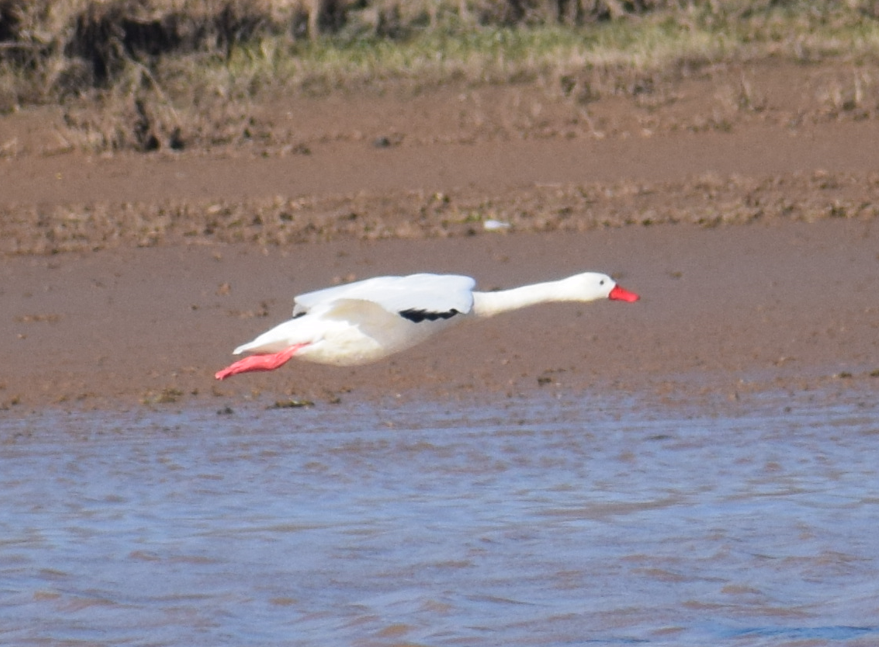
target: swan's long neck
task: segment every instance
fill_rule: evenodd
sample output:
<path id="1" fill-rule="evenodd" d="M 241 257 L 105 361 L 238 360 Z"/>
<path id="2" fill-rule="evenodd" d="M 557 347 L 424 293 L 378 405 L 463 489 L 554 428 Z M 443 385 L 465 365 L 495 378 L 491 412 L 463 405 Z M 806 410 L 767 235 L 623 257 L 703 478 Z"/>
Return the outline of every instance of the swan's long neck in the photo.
<path id="1" fill-rule="evenodd" d="M 518 288 L 493 292 L 473 292 L 474 299 L 473 312 L 475 316 L 482 318 L 547 302 L 575 300 L 580 300 L 572 292 L 564 280 L 523 286 Z"/>

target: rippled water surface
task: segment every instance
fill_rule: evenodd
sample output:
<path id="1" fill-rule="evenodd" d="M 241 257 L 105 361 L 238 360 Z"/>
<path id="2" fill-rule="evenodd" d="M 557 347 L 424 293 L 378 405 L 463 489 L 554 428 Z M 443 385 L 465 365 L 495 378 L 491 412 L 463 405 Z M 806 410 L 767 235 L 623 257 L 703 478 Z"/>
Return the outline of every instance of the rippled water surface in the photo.
<path id="1" fill-rule="evenodd" d="M 292 410 L 241 409 L 228 416 L 205 411 L 78 414 L 44 413 L 22 420 L 0 419 L 0 645 L 542 645 L 646 643 L 656 645 L 878 645 L 879 627 L 879 407 L 869 402 L 789 404 L 780 397 L 727 415 L 654 409 L 588 400 L 500 402 L 495 406 L 411 404 L 383 408 L 349 404 Z"/>

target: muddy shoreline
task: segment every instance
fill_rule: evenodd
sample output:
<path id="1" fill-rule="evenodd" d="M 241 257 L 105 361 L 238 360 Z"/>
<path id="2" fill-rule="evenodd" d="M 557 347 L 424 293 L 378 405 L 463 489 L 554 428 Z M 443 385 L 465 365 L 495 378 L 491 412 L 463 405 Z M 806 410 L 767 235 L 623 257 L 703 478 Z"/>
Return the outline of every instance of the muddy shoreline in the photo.
<path id="1" fill-rule="evenodd" d="M 645 108 L 611 101 L 589 107 L 609 115 L 604 137 L 556 129 L 537 138 L 533 124 L 520 127 L 501 110 L 484 111 L 480 135 L 459 118 L 466 100 L 439 90 L 432 103 L 398 96 L 376 97 L 362 114 L 333 97 L 311 103 L 309 151 L 263 154 L 232 149 L 183 154 L 92 156 L 72 152 L 44 155 L 27 148 L 0 161 L 0 309 L 5 361 L 0 364 L 0 406 L 3 416 L 21 415 L 42 407 L 93 408 L 196 405 L 223 409 L 243 402 L 312 401 L 321 405 L 349 399 L 515 397 L 536 393 L 641 392 L 669 402 L 708 397 L 729 401 L 760 389 L 860 389 L 872 394 L 879 386 L 879 255 L 876 243 L 879 202 L 879 135 L 876 119 L 827 119 L 791 126 L 773 106 L 780 93 L 776 76 L 751 78 L 768 99 L 758 118 L 742 112 L 724 131 L 665 128 L 651 133 L 622 127 L 643 122 Z M 470 274 L 483 289 L 511 287 L 594 269 L 611 273 L 644 298 L 638 304 L 553 305 L 454 329 L 433 342 L 372 366 L 342 369 L 293 362 L 274 374 L 239 376 L 219 385 L 211 376 L 229 362 L 231 349 L 289 316 L 294 295 L 355 278 L 426 271 Z M 680 100 L 647 111 L 658 124 L 683 105 L 711 107 L 719 87 L 704 80 L 673 88 Z M 51 118 L 17 131 L 25 115 L 0 117 L 0 133 L 51 137 Z M 487 219 L 505 220 L 512 228 L 500 233 L 483 228 Z M 393 138 L 377 146 L 381 132 Z"/>
<path id="2" fill-rule="evenodd" d="M 698 397 L 729 399 L 756 389 L 810 389 L 823 384 L 871 390 L 879 388 L 879 268 L 872 220 L 829 220 L 812 223 L 757 224 L 709 229 L 683 225 L 567 233 L 488 235 L 438 240 L 338 242 L 269 249 L 250 245 L 163 247 L 103 251 L 87 254 L 7 257 L 3 263 L 3 303 L 11 342 L 0 375 L 0 399 L 7 414 L 47 405 L 81 408 L 191 403 L 220 408 L 248 401 L 309 400 L 318 403 L 391 397 L 469 398 L 481 392 L 516 397 L 538 392 L 645 391 L 672 402 Z M 231 348 L 289 316 L 293 295 L 341 280 L 424 270 L 469 273 L 488 289 L 560 277 L 586 269 L 606 269 L 644 297 L 638 304 L 561 304 L 533 309 L 455 328 L 428 344 L 368 367 L 336 368 L 294 362 L 271 374 L 248 374 L 217 384 L 211 376 L 229 361 Z"/>

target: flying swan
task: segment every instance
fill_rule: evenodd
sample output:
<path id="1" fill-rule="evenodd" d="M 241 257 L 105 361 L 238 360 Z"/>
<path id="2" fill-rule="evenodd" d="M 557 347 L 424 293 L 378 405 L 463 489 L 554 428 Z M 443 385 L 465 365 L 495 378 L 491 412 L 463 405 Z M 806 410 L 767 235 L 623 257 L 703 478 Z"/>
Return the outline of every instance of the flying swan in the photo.
<path id="1" fill-rule="evenodd" d="M 295 298 L 293 317 L 234 350 L 233 354 L 252 353 L 215 374 L 219 381 L 240 373 L 275 370 L 294 357 L 308 361 L 339 366 L 366 364 L 412 347 L 453 324 L 466 319 L 491 317 L 497 314 L 546 302 L 569 301 L 587 302 L 602 299 L 636 302 L 639 296 L 622 288 L 606 274 L 587 272 L 564 279 L 493 292 L 474 292 L 475 280 L 467 276 L 428 274 L 378 277 L 311 292 Z"/>

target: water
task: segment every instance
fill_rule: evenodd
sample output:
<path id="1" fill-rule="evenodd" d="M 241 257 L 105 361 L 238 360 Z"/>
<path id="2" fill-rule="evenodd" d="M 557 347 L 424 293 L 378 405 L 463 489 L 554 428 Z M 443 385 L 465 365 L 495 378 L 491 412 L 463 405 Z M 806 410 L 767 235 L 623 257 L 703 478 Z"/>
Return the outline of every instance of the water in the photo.
<path id="1" fill-rule="evenodd" d="M 0 645 L 325 645 L 878 645 L 879 641 L 879 409 L 867 401 L 785 407 L 781 396 L 723 415 L 648 408 L 632 402 L 540 399 L 489 406 L 413 403 L 384 408 L 350 404 L 271 412 L 252 405 L 227 416 L 205 411 L 76 414 L 46 412 L 24 420 L 0 420 Z"/>

